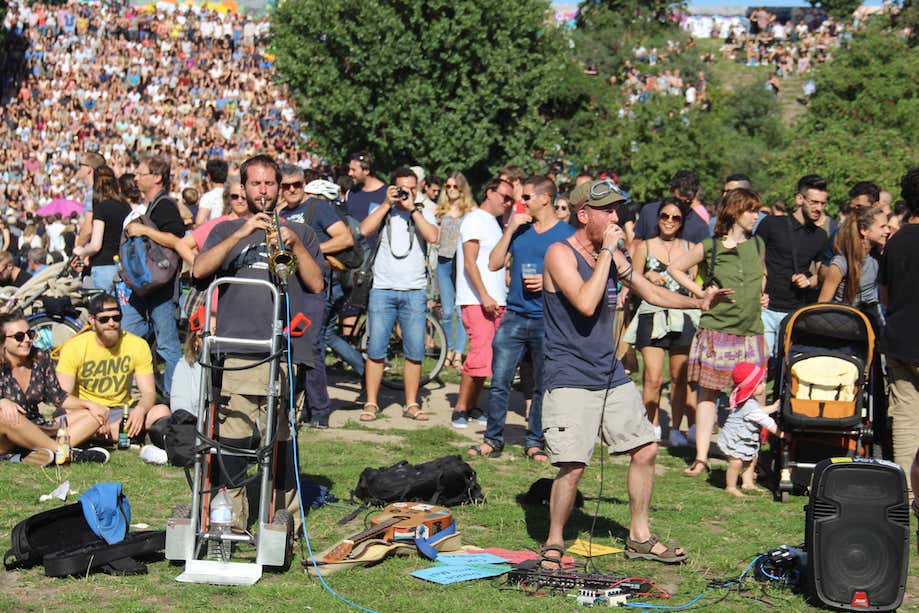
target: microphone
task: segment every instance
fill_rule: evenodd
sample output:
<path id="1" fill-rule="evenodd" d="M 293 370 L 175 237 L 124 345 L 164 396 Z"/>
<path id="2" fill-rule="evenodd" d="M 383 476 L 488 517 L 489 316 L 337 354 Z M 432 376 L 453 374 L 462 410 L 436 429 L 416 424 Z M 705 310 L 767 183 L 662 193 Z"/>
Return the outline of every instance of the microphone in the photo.
<path id="1" fill-rule="evenodd" d="M 630 255 L 625 242 L 623 239 L 619 239 L 616 246 L 618 250 L 622 252 L 629 264 L 632 263 Z"/>

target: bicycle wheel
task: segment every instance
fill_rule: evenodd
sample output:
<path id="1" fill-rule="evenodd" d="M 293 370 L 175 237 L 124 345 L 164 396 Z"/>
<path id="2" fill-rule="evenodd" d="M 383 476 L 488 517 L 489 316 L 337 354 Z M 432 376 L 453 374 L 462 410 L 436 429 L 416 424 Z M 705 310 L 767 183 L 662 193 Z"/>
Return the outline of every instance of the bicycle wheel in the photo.
<path id="1" fill-rule="evenodd" d="M 32 345 L 49 353 L 70 338 L 74 336 L 82 330 L 83 326 L 78 320 L 68 317 L 51 316 L 44 313 L 38 313 L 27 318 L 29 325 L 37 333 Z"/>
<path id="2" fill-rule="evenodd" d="M 432 312 L 427 311 L 425 322 L 425 353 L 422 363 L 422 368 L 420 384 L 424 385 L 436 378 L 442 369 L 446 358 L 446 336 L 439 319 Z M 402 336 L 397 324 L 391 334 L 387 353 L 388 357 L 385 363 L 382 385 L 390 389 L 399 390 L 404 389 L 403 373 L 404 355 L 402 348 Z M 362 351 L 366 352 L 367 342 L 367 333 L 365 329 L 361 342 Z"/>

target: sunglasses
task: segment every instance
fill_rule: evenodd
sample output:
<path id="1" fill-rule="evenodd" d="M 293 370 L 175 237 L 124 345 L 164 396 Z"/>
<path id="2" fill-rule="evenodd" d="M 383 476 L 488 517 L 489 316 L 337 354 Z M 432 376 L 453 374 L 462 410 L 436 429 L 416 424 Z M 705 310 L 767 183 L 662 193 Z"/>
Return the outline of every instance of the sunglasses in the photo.
<path id="1" fill-rule="evenodd" d="M 566 206 L 557 206 L 553 208 L 557 211 L 568 211 L 568 207 Z"/>
<path id="2" fill-rule="evenodd" d="M 682 221 L 682 216 L 678 214 L 673 214 L 673 215 L 665 213 L 660 213 L 659 218 L 663 222 L 672 221 L 678 223 Z"/>
<path id="3" fill-rule="evenodd" d="M 456 185 L 449 184 L 444 186 L 446 190 L 447 189 L 459 189 L 459 187 L 460 186 Z"/>
<path id="4" fill-rule="evenodd" d="M 106 315 L 96 316 L 95 320 L 102 324 L 106 324 L 112 321 L 117 323 L 122 321 L 122 315 L 123 314 L 119 313 L 115 315 Z"/>
<path id="5" fill-rule="evenodd" d="M 230 194 L 229 197 L 232 200 L 239 200 L 243 198 L 243 196 L 239 194 Z"/>
<path id="6" fill-rule="evenodd" d="M 616 193 L 626 198 L 625 194 L 619 186 L 614 182 L 610 180 L 604 180 L 603 183 L 599 182 L 591 186 L 590 193 L 590 199 L 599 199 L 604 197 L 611 193 Z"/>
<path id="7" fill-rule="evenodd" d="M 31 329 L 27 331 L 19 331 L 13 334 L 7 335 L 6 334 L 6 338 L 12 338 L 16 340 L 16 342 L 23 342 L 27 336 L 32 341 L 36 336 L 36 331 Z"/>
<path id="8" fill-rule="evenodd" d="M 531 199 L 537 195 L 538 194 L 521 194 L 521 199 L 526 202 L 530 201 Z M 506 195 L 505 198 L 507 198 Z"/>
<path id="9" fill-rule="evenodd" d="M 282 190 L 290 190 L 288 189 L 298 190 L 303 188 L 304 184 L 301 180 L 296 182 L 288 183 L 281 183 L 280 186 Z"/>

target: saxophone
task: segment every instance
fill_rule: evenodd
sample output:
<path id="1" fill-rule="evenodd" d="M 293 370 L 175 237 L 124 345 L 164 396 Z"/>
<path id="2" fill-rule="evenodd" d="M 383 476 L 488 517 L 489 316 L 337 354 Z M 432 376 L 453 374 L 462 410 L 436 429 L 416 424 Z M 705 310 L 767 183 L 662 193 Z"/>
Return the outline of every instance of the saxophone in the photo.
<path id="1" fill-rule="evenodd" d="M 291 251 L 287 249 L 280 237 L 281 224 L 277 208 L 271 213 L 274 227 L 275 241 L 267 241 L 268 257 L 268 265 L 270 273 L 278 280 L 280 284 L 286 286 L 288 278 L 297 268 L 297 258 Z M 267 201 L 264 195 L 260 200 L 261 207 L 264 212 Z"/>

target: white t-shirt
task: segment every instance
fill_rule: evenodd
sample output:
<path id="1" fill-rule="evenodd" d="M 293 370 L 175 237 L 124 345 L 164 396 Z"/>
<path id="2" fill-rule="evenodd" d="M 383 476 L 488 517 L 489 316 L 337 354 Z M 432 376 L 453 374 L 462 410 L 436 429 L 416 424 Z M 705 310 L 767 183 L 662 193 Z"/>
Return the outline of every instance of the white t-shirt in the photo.
<path id="1" fill-rule="evenodd" d="M 504 267 L 497 271 L 490 271 L 488 266 L 489 256 L 502 235 L 501 227 L 494 216 L 480 209 L 475 209 L 464 217 L 460 227 L 460 246 L 457 250 L 455 258 L 457 267 L 456 282 L 456 305 L 481 305 L 481 298 L 470 282 L 468 274 L 465 272 L 464 255 L 461 243 L 472 240 L 478 241 L 479 247 L 476 263 L 483 283 L 488 294 L 501 306 L 506 306 L 507 287 L 505 282 L 506 274 Z"/>
<path id="2" fill-rule="evenodd" d="M 199 202 L 199 208 L 207 208 L 209 211 L 209 215 L 208 219 L 214 219 L 222 215 L 223 207 L 223 192 L 224 188 L 220 186 L 209 191 L 202 196 Z"/>
<path id="3" fill-rule="evenodd" d="M 410 235 L 408 231 L 408 223 L 411 217 L 410 211 L 391 209 L 381 226 L 378 234 L 379 246 L 373 268 L 373 288 L 378 289 L 407 290 L 424 289 L 428 286 L 425 271 L 425 252 L 422 248 L 417 229 Z M 422 213 L 426 221 L 436 227 L 437 223 L 435 216 L 425 208 Z M 370 207 L 369 213 L 373 212 L 379 205 Z"/>

